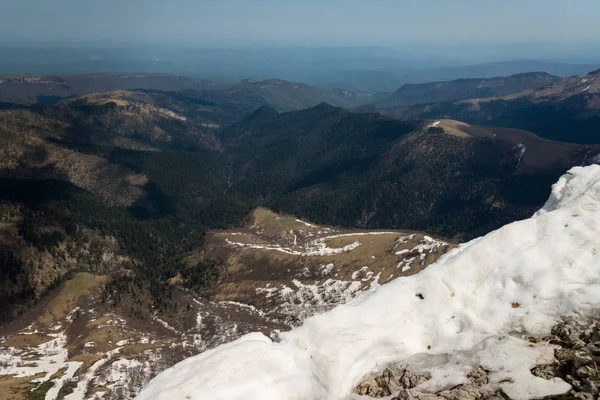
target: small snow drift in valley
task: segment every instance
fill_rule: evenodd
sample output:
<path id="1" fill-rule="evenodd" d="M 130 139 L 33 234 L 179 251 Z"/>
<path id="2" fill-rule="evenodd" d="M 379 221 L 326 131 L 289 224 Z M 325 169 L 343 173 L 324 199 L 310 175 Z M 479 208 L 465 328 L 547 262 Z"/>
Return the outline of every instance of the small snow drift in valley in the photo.
<path id="1" fill-rule="evenodd" d="M 600 241 L 600 166 L 575 167 L 557 182 L 546 205 L 530 219 L 513 223 L 451 251 L 419 274 L 401 278 L 381 286 L 376 286 L 344 305 L 306 320 L 303 325 L 272 340 L 261 333 L 254 333 L 184 361 L 158 375 L 139 395 L 137 399 L 263 399 L 336 399 L 355 398 L 353 388 L 367 375 L 381 370 L 390 364 L 401 362 L 426 373 L 431 379 L 414 390 L 434 392 L 466 382 L 469 373 L 481 365 L 491 372 L 490 384 L 514 399 L 537 398 L 565 393 L 571 387 L 561 379 L 546 380 L 531 374 L 530 369 L 536 365 L 553 362 L 552 347 L 544 343 L 532 344 L 521 339 L 521 335 L 547 335 L 551 326 L 564 317 L 583 318 L 596 311 L 600 302 Z"/>
<path id="2" fill-rule="evenodd" d="M 517 150 L 515 157 L 517 160 L 516 170 L 517 169 L 518 169 L 521 163 L 521 161 L 527 149 L 525 145 L 521 143 L 520 143 L 513 148 L 513 150 Z"/>

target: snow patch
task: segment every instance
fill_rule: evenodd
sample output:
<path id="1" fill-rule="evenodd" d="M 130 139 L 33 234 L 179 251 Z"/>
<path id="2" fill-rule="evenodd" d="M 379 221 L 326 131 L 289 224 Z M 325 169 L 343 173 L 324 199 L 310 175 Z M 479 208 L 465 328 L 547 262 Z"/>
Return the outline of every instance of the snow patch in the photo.
<path id="1" fill-rule="evenodd" d="M 177 329 L 176 329 L 172 327 L 165 321 L 156 316 L 154 318 L 155 322 L 156 321 L 164 327 L 169 330 L 173 332 L 178 333 Z"/>
<path id="2" fill-rule="evenodd" d="M 235 306 L 235 307 L 247 309 L 261 316 L 265 316 L 265 313 L 261 310 L 260 310 L 253 306 L 248 304 L 232 301 L 221 301 L 217 304 L 224 305 L 228 305 Z"/>
<path id="3" fill-rule="evenodd" d="M 321 266 L 320 273 L 323 276 L 325 276 L 330 274 L 334 268 L 334 264 L 333 263 L 329 263 L 329 264 Z"/>
<path id="4" fill-rule="evenodd" d="M 39 383 L 47 381 L 57 372 L 66 366 L 67 368 L 63 375 L 59 378 L 54 379 L 52 388 L 45 394 L 45 400 L 52 400 L 57 398 L 59 391 L 65 382 L 73 377 L 78 368 L 82 365 L 82 362 L 68 362 L 67 336 L 64 331 L 56 334 L 49 334 L 55 338 L 36 347 L 32 350 L 41 355 L 38 360 L 29 360 L 22 358 L 18 350 L 14 348 L 9 348 L 0 353 L 0 376 L 5 375 L 13 375 L 16 377 L 27 377 L 42 373 L 46 374 L 43 377 L 32 380 L 32 382 Z"/>
<path id="5" fill-rule="evenodd" d="M 289 316 L 285 322 L 296 326 L 298 320 L 303 320 L 315 314 L 324 312 L 331 309 L 337 305 L 345 303 L 349 301 L 362 291 L 363 285 L 361 281 L 346 281 L 340 280 L 328 279 L 321 283 L 305 284 L 298 280 L 292 280 L 293 288 L 284 284 L 279 288 L 256 288 L 256 294 L 266 294 L 266 298 L 276 297 L 279 304 L 270 312 L 279 313 Z M 365 281 L 370 279 L 374 281 L 372 272 L 369 279 L 364 279 Z"/>
<path id="6" fill-rule="evenodd" d="M 514 149 L 512 150 L 517 150 L 515 157 L 517 160 L 516 170 L 517 169 L 518 169 L 520 165 L 522 158 L 524 155 L 526 151 L 526 146 L 523 144 L 521 143 L 512 148 Z"/>
<path id="7" fill-rule="evenodd" d="M 318 226 L 316 225 L 311 224 L 307 222 L 303 221 L 299 219 L 296 219 L 295 221 L 303 224 L 309 227 L 314 228 L 318 228 Z"/>
<path id="8" fill-rule="evenodd" d="M 396 250 L 399 246 L 408 242 L 416 237 L 415 233 L 410 235 L 404 236 L 399 236 L 392 246 L 392 252 L 396 251 Z"/>

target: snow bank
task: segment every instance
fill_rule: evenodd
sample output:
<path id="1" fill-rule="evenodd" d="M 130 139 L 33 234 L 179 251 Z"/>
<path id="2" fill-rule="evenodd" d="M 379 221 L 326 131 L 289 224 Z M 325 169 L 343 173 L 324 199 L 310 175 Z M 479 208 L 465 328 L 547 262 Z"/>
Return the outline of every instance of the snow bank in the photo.
<path id="1" fill-rule="evenodd" d="M 352 398 L 352 389 L 365 376 L 395 362 L 403 362 L 428 373 L 432 379 L 418 389 L 435 391 L 464 382 L 466 375 L 479 364 L 492 371 L 491 384 L 501 388 L 515 400 L 564 393 L 570 386 L 560 380 L 548 381 L 533 376 L 528 370 L 532 365 L 552 361 L 552 347 L 534 345 L 519 339 L 520 334 L 543 335 L 562 317 L 583 317 L 597 309 L 600 302 L 600 222 L 600 166 L 575 167 L 555 184 L 547 204 L 532 218 L 511 224 L 457 248 L 417 275 L 402 278 L 364 293 L 349 303 L 307 320 L 298 328 L 283 334 L 274 342 L 258 332 L 186 360 L 160 374 L 139 394 L 138 399 L 293 399 L 335 399 Z"/>

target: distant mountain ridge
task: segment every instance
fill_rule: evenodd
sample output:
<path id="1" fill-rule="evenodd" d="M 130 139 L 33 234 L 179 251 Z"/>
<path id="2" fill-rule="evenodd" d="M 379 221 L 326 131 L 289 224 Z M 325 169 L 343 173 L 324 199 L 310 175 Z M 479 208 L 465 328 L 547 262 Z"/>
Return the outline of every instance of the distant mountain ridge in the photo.
<path id="1" fill-rule="evenodd" d="M 567 142 L 588 143 L 600 143 L 600 84 L 600 74 L 596 70 L 586 76 L 565 78 L 556 83 L 529 89 L 503 96 L 444 101 L 395 107 L 364 107 L 360 109 L 376 110 L 384 114 L 398 118 L 455 119 L 471 124 L 490 125 L 511 128 L 525 129 L 545 138 Z"/>
<path id="2" fill-rule="evenodd" d="M 32 104 L 36 103 L 53 104 L 63 99 L 99 92 L 104 92 L 117 90 L 148 89 L 167 91 L 190 89 L 208 89 L 217 87 L 216 83 L 205 80 L 201 80 L 180 76 L 165 74 L 153 74 L 141 73 L 139 74 L 100 74 L 57 76 L 34 76 L 0 75 L 0 102 L 23 104 Z"/>
<path id="3" fill-rule="evenodd" d="M 399 107 L 436 102 L 463 100 L 473 98 L 482 98 L 503 96 L 562 82 L 565 79 L 543 72 L 531 72 L 504 77 L 463 79 L 449 81 L 418 84 L 408 84 L 401 87 L 388 97 L 375 103 L 375 107 Z"/>
<path id="4" fill-rule="evenodd" d="M 372 95 L 366 92 L 354 92 L 347 89 L 315 86 L 278 79 L 271 79 L 260 81 L 245 79 L 229 88 L 206 80 L 163 74 L 123 74 L 119 75 L 103 74 L 93 74 L 89 75 L 57 76 L 30 76 L 0 75 L 0 103 L 28 105 L 37 103 L 51 105 L 63 100 L 96 93 L 103 93 L 121 90 L 150 90 L 180 92 L 186 92 L 194 97 L 214 97 L 231 102 L 248 102 L 260 105 L 265 102 L 283 112 L 315 106 L 324 101 L 336 106 L 348 108 L 355 107 L 372 101 Z"/>
<path id="5" fill-rule="evenodd" d="M 340 88 L 334 88 L 308 85 L 303 83 L 291 82 L 280 79 L 270 79 L 262 81 L 258 81 L 250 79 L 244 79 L 229 89 L 227 93 L 250 93 L 263 98 L 270 104 L 281 111 L 289 111 L 298 109 L 314 107 L 320 103 L 326 102 L 335 106 L 347 108 L 363 104 L 369 102 L 372 98 L 371 94 L 364 92 L 356 92 Z"/>

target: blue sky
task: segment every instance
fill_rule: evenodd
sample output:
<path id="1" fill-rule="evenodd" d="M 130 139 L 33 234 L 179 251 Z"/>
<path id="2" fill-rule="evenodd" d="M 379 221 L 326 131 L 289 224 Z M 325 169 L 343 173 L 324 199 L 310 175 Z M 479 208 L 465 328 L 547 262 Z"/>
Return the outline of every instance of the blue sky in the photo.
<path id="1" fill-rule="evenodd" d="M 441 43 L 590 42 L 600 39 L 600 0 L 317 0 L 119 0 L 2 0 L 0 18 L 0 41 L 22 40 L 119 42 L 124 43 L 142 42 L 229 45 L 257 44 L 262 45 L 338 45 L 351 46 L 374 45 L 386 46 L 409 43 Z"/>

